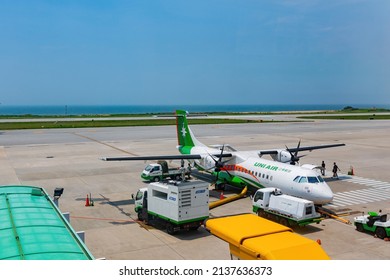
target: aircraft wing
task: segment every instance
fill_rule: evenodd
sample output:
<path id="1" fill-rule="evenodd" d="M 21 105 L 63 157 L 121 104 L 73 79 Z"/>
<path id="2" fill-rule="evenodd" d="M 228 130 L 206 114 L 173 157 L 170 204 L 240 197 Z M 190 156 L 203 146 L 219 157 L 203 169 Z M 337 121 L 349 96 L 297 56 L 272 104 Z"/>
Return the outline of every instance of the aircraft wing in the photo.
<path id="1" fill-rule="evenodd" d="M 301 151 L 310 151 L 320 149 L 336 147 L 341 146 L 345 146 L 345 144 L 341 143 L 339 144 L 330 144 L 326 145 L 310 146 L 301 147 L 293 148 L 288 148 L 285 150 L 292 153 L 296 152 Z M 279 154 L 277 153 L 281 150 L 260 150 L 259 153 L 259 155 L 265 155 L 267 154 L 272 155 Z"/>
<path id="2" fill-rule="evenodd" d="M 221 158 L 228 157 L 232 157 L 233 155 L 229 153 L 227 154 L 207 154 L 203 155 L 199 154 L 192 154 L 194 155 L 188 154 L 175 155 L 155 156 L 145 156 L 125 157 L 106 157 L 102 158 L 102 160 L 107 161 L 131 161 L 144 160 L 142 161 L 149 160 L 180 160 L 184 159 L 188 160 L 193 159 L 201 159 L 206 156 L 210 155 L 218 158 L 219 157 L 223 157 Z"/>

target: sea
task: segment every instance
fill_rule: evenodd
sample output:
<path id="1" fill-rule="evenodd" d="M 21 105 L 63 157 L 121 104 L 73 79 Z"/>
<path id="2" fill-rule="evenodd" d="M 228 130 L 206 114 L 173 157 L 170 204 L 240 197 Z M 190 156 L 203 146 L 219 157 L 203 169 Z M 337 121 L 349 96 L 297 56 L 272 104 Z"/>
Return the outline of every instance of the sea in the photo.
<path id="1" fill-rule="evenodd" d="M 390 105 L 376 104 L 360 104 L 356 105 L 352 104 L 340 105 L 325 104 L 297 105 L 211 105 L 129 105 L 62 105 L 40 106 L 25 106 L 5 105 L 0 103 L 0 115 L 36 115 L 40 116 L 53 115 L 65 116 L 70 115 L 107 115 L 130 114 L 144 114 L 173 113 L 177 109 L 185 110 L 191 113 L 233 112 L 268 112 L 291 111 L 302 111 L 335 110 L 340 110 L 348 106 L 356 108 L 376 108 L 389 109 Z"/>

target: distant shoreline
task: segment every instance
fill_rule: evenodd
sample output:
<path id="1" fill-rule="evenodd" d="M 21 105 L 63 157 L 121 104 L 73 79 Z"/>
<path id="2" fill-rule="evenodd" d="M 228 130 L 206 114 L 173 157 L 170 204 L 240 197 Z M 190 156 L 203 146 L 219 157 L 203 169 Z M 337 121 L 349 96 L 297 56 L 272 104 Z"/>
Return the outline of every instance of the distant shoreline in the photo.
<path id="1" fill-rule="evenodd" d="M 351 113 L 383 113 L 390 112 L 390 109 L 378 108 L 365 108 L 345 107 L 344 109 L 336 110 L 297 110 L 275 111 L 206 111 L 202 112 L 194 111 L 189 111 L 189 116 L 195 117 L 198 116 L 217 116 L 233 115 L 231 116 L 240 115 L 242 116 L 247 115 L 275 115 L 308 114 L 328 114 Z M 46 118 L 50 119 L 61 118 L 101 118 L 120 118 L 143 117 L 161 117 L 174 116 L 174 112 L 137 113 L 115 113 L 93 114 L 2 114 L 0 109 L 0 119 L 41 119 Z"/>
<path id="2" fill-rule="evenodd" d="M 114 115 L 102 115 L 66 116 L 39 116 L 35 118 L 31 115 L 25 116 L 8 117 L 4 116 L 0 117 L 0 130 L 44 129 L 73 128 L 123 127 L 136 126 L 159 126 L 176 125 L 175 114 L 161 114 L 157 115 L 147 114 L 122 116 Z M 188 120 L 189 124 L 200 124 L 204 125 L 211 124 L 230 124 L 265 123 L 296 122 L 313 121 L 316 119 L 351 120 L 390 120 L 390 110 L 386 109 L 355 109 L 353 110 L 327 111 L 295 112 L 296 111 L 283 112 L 257 112 L 233 113 L 229 112 L 219 113 L 212 113 L 190 114 Z"/>
<path id="3" fill-rule="evenodd" d="M 92 116 L 97 117 L 102 116 L 106 117 L 111 116 L 117 117 L 124 116 L 128 117 L 132 116 L 155 115 L 173 114 L 176 109 L 180 109 L 185 110 L 192 114 L 248 114 L 282 114 L 291 113 L 295 114 L 300 112 L 307 113 L 330 111 L 339 111 L 346 107 L 342 105 L 323 104 L 301 105 L 210 105 L 165 105 L 159 106 L 155 105 L 151 106 L 139 105 L 115 105 L 99 106 L 93 105 L 89 106 L 73 105 L 35 106 L 21 106 L 5 105 L 0 103 L 0 117 L 47 117 L 56 116 L 54 117 Z M 390 108 L 390 105 L 385 105 L 366 104 L 362 105 L 350 105 L 356 108 Z"/>

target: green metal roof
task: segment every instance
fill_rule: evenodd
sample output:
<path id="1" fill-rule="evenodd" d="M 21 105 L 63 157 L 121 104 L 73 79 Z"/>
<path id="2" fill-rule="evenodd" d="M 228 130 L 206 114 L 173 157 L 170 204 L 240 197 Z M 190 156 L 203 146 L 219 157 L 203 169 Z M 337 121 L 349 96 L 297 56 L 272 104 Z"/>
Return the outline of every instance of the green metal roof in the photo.
<path id="1" fill-rule="evenodd" d="M 0 186 L 0 260 L 88 260 L 93 259 L 92 255 L 60 212 L 44 189 L 38 187 L 26 186 Z"/>

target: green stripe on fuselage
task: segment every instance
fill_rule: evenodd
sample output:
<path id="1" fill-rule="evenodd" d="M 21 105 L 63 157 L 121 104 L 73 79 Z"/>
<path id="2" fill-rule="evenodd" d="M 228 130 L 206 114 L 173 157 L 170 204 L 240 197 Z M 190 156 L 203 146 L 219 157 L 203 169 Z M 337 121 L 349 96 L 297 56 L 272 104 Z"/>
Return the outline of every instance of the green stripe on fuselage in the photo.
<path id="1" fill-rule="evenodd" d="M 250 186 L 252 186 L 258 188 L 264 188 L 264 186 L 258 182 L 255 181 L 247 178 L 239 177 L 241 176 L 232 175 L 230 176 L 227 172 L 221 171 L 218 175 L 218 181 L 221 183 L 227 183 L 237 187 Z M 217 172 L 213 172 L 213 176 L 217 176 Z"/>

